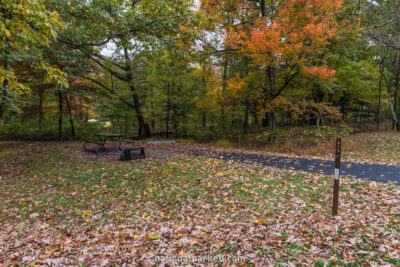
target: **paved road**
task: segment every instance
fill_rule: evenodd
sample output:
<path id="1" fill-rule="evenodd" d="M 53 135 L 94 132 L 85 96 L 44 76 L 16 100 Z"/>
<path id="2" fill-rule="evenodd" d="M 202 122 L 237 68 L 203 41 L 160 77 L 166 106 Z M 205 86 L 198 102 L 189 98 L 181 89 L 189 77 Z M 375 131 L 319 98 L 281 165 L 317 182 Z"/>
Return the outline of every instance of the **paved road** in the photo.
<path id="1" fill-rule="evenodd" d="M 327 174 L 328 175 L 333 175 L 334 171 L 334 161 L 311 159 L 294 158 L 277 156 L 272 156 L 256 154 L 229 153 L 227 152 L 212 152 L 208 153 L 197 151 L 193 154 L 204 156 L 209 156 L 226 160 L 231 160 L 244 163 L 257 163 L 266 166 L 271 166 L 283 169 L 290 169 L 315 173 Z M 374 164 L 347 162 L 341 162 L 341 175 L 351 176 L 380 182 L 392 182 L 400 185 L 400 166 L 395 166 Z"/>

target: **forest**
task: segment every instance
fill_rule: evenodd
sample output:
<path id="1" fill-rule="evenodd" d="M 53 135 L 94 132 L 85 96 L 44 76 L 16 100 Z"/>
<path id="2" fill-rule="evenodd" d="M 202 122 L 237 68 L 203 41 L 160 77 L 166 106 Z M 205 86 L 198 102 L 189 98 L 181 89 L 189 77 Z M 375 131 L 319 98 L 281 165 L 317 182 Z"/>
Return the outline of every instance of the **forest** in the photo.
<path id="1" fill-rule="evenodd" d="M 400 0 L 0 0 L 0 267 L 11 266 L 233 266 L 400 266 Z"/>
<path id="2" fill-rule="evenodd" d="M 0 58 L 0 98 L 1 138 L 41 140 L 70 139 L 82 139 L 97 129 L 100 122 L 111 121 L 114 130 L 133 138 L 159 137 L 168 138 L 190 138 L 199 141 L 221 140 L 252 145 L 274 142 L 291 129 L 304 134 L 308 130 L 338 135 L 357 131 L 357 125 L 368 124 L 370 129 L 377 130 L 386 122 L 384 130 L 400 131 L 399 91 L 400 85 L 400 4 L 398 0 L 360 1 L 338 0 L 201 0 L 150 1 L 98 0 L 18 1 L 4 0 L 0 2 L 1 17 Z"/>

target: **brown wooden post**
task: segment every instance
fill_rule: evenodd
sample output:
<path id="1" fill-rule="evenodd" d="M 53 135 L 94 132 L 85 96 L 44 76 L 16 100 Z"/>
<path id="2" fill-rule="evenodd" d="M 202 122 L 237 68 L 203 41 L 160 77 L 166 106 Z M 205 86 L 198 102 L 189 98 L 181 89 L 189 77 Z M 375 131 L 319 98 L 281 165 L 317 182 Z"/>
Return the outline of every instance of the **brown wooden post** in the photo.
<path id="1" fill-rule="evenodd" d="M 333 198 L 332 211 L 333 215 L 337 215 L 338 210 L 339 196 L 339 191 L 340 179 L 339 181 L 340 175 L 340 164 L 341 158 L 342 140 L 339 138 L 337 138 L 336 142 L 335 161 L 334 180 L 333 194 Z"/>

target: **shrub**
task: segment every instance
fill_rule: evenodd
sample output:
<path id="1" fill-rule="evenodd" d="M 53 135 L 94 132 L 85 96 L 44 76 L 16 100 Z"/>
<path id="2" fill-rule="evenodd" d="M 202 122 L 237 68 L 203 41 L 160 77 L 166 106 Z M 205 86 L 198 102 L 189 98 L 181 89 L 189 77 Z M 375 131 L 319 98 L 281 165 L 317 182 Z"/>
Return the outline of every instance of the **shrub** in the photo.
<path id="1" fill-rule="evenodd" d="M 0 126 L 0 140 L 25 140 L 32 141 L 37 140 L 46 141 L 59 140 L 58 125 L 54 124 L 50 125 L 26 124 L 26 125 L 19 123 L 13 123 Z M 75 139 L 87 139 L 92 137 L 97 130 L 97 125 L 90 125 L 86 123 L 75 123 Z M 71 128 L 69 123 L 65 122 L 63 125 L 63 140 L 72 140 Z"/>

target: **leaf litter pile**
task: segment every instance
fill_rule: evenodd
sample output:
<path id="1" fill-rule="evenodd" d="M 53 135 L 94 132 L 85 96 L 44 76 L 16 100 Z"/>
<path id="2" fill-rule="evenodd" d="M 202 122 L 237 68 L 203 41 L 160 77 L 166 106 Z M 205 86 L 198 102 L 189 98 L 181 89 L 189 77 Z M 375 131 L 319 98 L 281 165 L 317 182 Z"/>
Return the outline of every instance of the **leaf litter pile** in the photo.
<path id="1" fill-rule="evenodd" d="M 69 143 L 21 144 L 8 144 L 1 144 L 0 162 L 1 166 L 0 195 L 0 266 L 17 265 L 45 265 L 62 266 L 67 265 L 98 266 L 122 265 L 133 266 L 141 264 L 145 266 L 168 264 L 167 260 L 176 257 L 184 262 L 175 262 L 171 265 L 236 266 L 245 266 L 277 264 L 303 265 L 367 265 L 400 264 L 400 187 L 390 184 L 383 184 L 342 177 L 339 216 L 333 217 L 330 212 L 332 177 L 269 168 L 200 157 L 183 157 L 144 162 L 110 162 L 85 160 L 77 153 L 71 153 Z M 199 261 L 189 262 L 191 258 Z"/>

